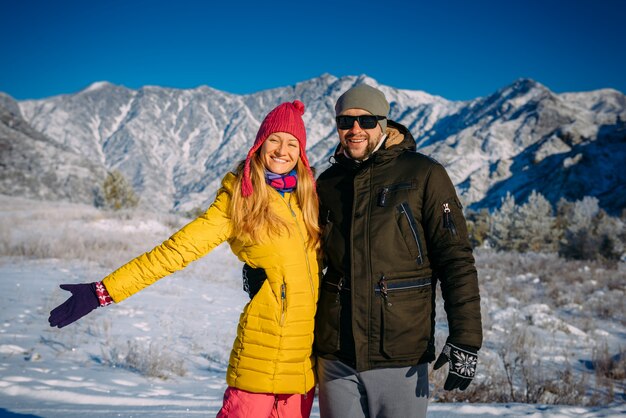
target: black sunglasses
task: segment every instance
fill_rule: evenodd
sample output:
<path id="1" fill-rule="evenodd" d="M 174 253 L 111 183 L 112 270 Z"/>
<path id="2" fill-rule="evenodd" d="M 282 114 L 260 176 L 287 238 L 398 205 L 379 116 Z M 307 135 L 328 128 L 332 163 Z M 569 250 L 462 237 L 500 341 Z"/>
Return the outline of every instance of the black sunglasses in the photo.
<path id="1" fill-rule="evenodd" d="M 382 120 L 387 118 L 385 116 L 371 115 L 350 116 L 348 115 L 341 115 L 336 117 L 337 128 L 344 130 L 351 129 L 353 126 L 355 121 L 358 121 L 359 125 L 362 129 L 371 129 L 375 128 L 378 123 L 378 120 Z"/>

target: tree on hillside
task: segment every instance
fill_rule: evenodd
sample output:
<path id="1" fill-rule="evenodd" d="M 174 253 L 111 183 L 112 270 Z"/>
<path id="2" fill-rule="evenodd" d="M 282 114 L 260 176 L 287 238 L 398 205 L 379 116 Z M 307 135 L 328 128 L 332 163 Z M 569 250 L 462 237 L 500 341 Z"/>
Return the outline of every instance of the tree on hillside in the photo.
<path id="1" fill-rule="evenodd" d="M 564 232 L 559 249 L 559 254 L 567 258 L 594 260 L 598 259 L 615 260 L 619 259 L 625 251 L 624 243 L 626 239 L 626 228 L 623 220 L 609 216 L 605 211 L 601 209 L 597 198 L 588 196 L 576 202 L 570 202 L 564 199 L 560 200 L 557 208 L 558 222 Z"/>
<path id="2" fill-rule="evenodd" d="M 120 171 L 116 170 L 108 173 L 103 185 L 104 195 L 104 203 L 105 207 L 115 210 L 133 208 L 137 206 L 139 202 L 139 198 L 136 194 L 132 186 Z"/>
<path id="3" fill-rule="evenodd" d="M 489 210 L 487 208 L 483 208 L 477 212 L 468 210 L 466 216 L 467 226 L 470 243 L 474 248 L 480 246 L 489 238 L 490 216 Z"/>
<path id="4" fill-rule="evenodd" d="M 503 250 L 546 252 L 556 251 L 561 232 L 556 227 L 556 221 L 551 204 L 544 196 L 534 190 L 526 203 L 520 206 L 516 205 L 514 196 L 509 193 L 503 198 L 501 207 L 495 211 L 490 218 L 489 227 L 489 237 L 496 249 Z"/>
<path id="5" fill-rule="evenodd" d="M 516 236 L 517 242 L 515 245 L 516 249 L 523 252 L 528 251 L 541 252 L 552 252 L 557 250 L 561 232 L 556 229 L 556 221 L 551 203 L 541 194 L 533 190 L 527 202 L 518 208 L 515 219 L 518 224 L 516 225 Z"/>
<path id="6" fill-rule="evenodd" d="M 517 209 L 514 196 L 508 192 L 502 200 L 500 208 L 494 211 L 490 219 L 489 228 L 489 236 L 494 248 L 501 250 L 510 250 L 514 249 L 512 243 L 514 219 L 516 215 Z"/>
<path id="7" fill-rule="evenodd" d="M 626 210 L 621 218 L 609 216 L 600 206 L 597 198 L 588 196 L 576 202 L 570 202 L 562 198 L 557 205 L 556 217 L 550 202 L 540 193 L 533 191 L 527 202 L 520 206 L 515 204 L 515 198 L 509 193 L 503 198 L 500 208 L 495 210 L 487 219 L 489 227 L 485 235 L 481 232 L 480 223 L 481 217 L 475 213 L 469 217 L 469 230 L 473 237 L 473 244 L 479 243 L 484 238 L 497 250 L 509 251 L 558 252 L 563 257 L 573 259 L 604 260 L 618 260 L 626 256 Z"/>

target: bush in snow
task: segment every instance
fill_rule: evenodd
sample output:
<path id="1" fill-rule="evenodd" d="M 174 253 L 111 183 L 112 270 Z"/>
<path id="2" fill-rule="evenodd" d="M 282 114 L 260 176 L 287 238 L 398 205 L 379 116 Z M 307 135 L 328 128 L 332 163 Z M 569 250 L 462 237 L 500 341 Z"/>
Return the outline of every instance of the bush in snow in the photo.
<path id="1" fill-rule="evenodd" d="M 624 243 L 626 239 L 626 230 L 624 221 L 610 216 L 599 207 L 598 199 L 594 197 L 586 197 L 581 200 L 574 202 L 569 202 L 563 198 L 558 204 L 557 210 L 560 227 L 564 230 L 558 253 L 567 258 L 576 259 L 599 260 L 619 260 L 625 250 Z"/>
<path id="2" fill-rule="evenodd" d="M 468 211 L 466 215 L 468 233 L 470 241 L 470 243 L 474 248 L 482 246 L 489 237 L 490 215 L 488 209 L 484 208 L 478 212 Z"/>
<path id="3" fill-rule="evenodd" d="M 116 210 L 132 208 L 136 207 L 139 203 L 139 199 L 130 183 L 126 179 L 121 172 L 115 170 L 108 173 L 103 185 L 104 197 L 104 204 L 106 208 Z"/>
<path id="4" fill-rule="evenodd" d="M 183 360 L 174 356 L 166 350 L 151 343 L 144 345 L 138 342 L 132 341 L 127 341 L 126 347 L 112 346 L 113 347 L 102 348 L 102 362 L 112 367 L 119 367 L 131 370 L 148 377 L 156 377 L 162 379 L 167 379 L 175 375 L 180 376 L 184 376 L 186 372 Z"/>
<path id="5" fill-rule="evenodd" d="M 593 353 L 592 365 L 597 377 L 621 380 L 626 380 L 626 348 L 621 348 L 616 354 L 612 354 L 609 350 L 607 344 L 602 344 L 601 346 L 596 348 Z"/>
<path id="6" fill-rule="evenodd" d="M 537 252 L 556 252 L 568 259 L 593 260 L 618 260 L 624 256 L 626 248 L 626 222 L 622 219 L 610 216 L 600 208 L 596 197 L 587 197 L 573 203 L 563 199 L 558 203 L 556 216 L 551 205 L 540 193 L 533 191 L 529 197 L 527 202 L 521 205 L 516 204 L 514 196 L 509 193 L 503 198 L 501 206 L 490 215 L 483 213 L 468 213 L 468 220 L 471 242 L 476 246 L 487 240 L 494 249 L 502 251 Z M 486 232 L 484 225 L 485 221 L 488 225 Z M 626 211 L 622 217 L 626 217 Z"/>

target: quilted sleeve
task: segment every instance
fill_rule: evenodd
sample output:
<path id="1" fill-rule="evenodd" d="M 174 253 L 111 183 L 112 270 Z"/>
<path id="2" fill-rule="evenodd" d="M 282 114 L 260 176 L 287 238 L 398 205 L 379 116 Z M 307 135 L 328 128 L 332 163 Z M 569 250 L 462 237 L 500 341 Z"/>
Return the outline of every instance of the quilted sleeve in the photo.
<path id="1" fill-rule="evenodd" d="M 225 185 L 231 185 L 232 181 L 228 182 L 229 176 L 223 180 L 223 186 L 218 192 L 216 199 L 206 212 L 182 228 L 161 244 L 148 252 L 139 256 L 122 266 L 102 280 L 105 286 L 114 302 L 118 303 L 160 279 L 178 270 L 182 269 L 190 263 L 205 255 L 218 245 L 227 240 L 231 232 L 231 227 L 229 213 L 230 198 L 232 189 Z"/>

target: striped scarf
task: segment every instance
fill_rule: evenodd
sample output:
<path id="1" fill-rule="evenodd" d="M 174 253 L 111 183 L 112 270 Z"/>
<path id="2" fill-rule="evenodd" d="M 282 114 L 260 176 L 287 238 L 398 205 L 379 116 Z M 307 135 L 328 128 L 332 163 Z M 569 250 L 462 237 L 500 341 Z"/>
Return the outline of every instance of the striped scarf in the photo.
<path id="1" fill-rule="evenodd" d="M 265 175 L 266 183 L 273 187 L 275 189 L 282 194 L 287 192 L 291 192 L 296 189 L 297 183 L 297 177 L 296 170 L 294 169 L 288 173 L 284 174 L 278 174 L 265 170 Z"/>

